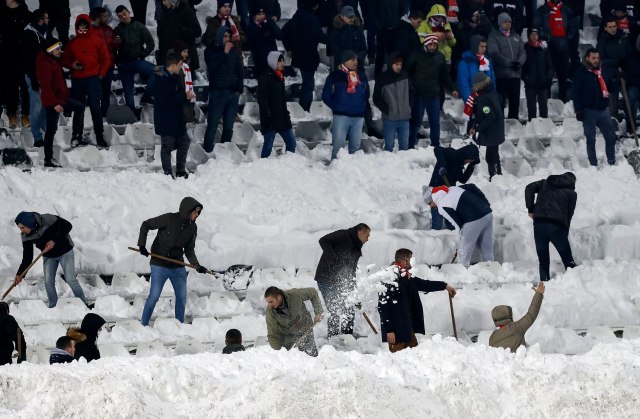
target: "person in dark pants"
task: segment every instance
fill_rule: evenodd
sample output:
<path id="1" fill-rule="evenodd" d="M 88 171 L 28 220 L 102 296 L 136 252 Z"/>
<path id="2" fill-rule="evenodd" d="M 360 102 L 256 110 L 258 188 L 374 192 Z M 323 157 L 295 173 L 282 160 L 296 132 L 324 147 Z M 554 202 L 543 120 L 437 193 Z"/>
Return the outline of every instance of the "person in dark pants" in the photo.
<path id="1" fill-rule="evenodd" d="M 131 8 L 133 15 L 133 20 L 138 22 L 146 26 L 146 19 L 148 0 L 130 0 Z"/>
<path id="2" fill-rule="evenodd" d="M 139 251 L 141 255 L 147 257 L 151 254 L 146 248 L 147 237 L 149 230 L 159 230 L 151 246 L 151 253 L 180 261 L 186 256 L 190 264 L 195 265 L 197 273 L 206 273 L 208 269 L 200 265 L 195 253 L 195 246 L 197 234 L 197 227 L 196 222 L 204 206 L 192 197 L 185 197 L 180 204 L 178 213 L 166 213 L 157 217 L 146 220 L 141 224 L 138 242 Z M 187 271 L 183 266 L 151 256 L 150 264 L 151 268 L 150 292 L 143 310 L 141 322 L 144 326 L 148 325 L 166 280 L 170 280 L 176 296 L 175 307 L 175 316 L 178 321 L 184 323 L 185 308 L 187 297 Z"/>
<path id="3" fill-rule="evenodd" d="M 525 201 L 529 216 L 534 222 L 534 237 L 539 263 L 540 281 L 546 281 L 550 279 L 550 266 L 549 243 L 553 244 L 560 256 L 566 269 L 576 267 L 568 238 L 571 221 L 576 207 L 577 195 L 575 188 L 576 176 L 571 172 L 567 172 L 561 175 L 551 175 L 547 179 L 529 183 L 525 189 Z"/>
<path id="4" fill-rule="evenodd" d="M 83 357 L 88 362 L 99 359 L 101 357 L 100 352 L 96 344 L 99 332 L 106 322 L 100 315 L 93 313 L 87 313 L 83 319 L 80 328 L 69 328 L 66 335 L 70 337 L 75 341 L 74 359 L 78 360 Z"/>
<path id="5" fill-rule="evenodd" d="M 502 174 L 499 152 L 499 145 L 505 142 L 504 119 L 503 108 L 499 96 L 493 88 L 490 78 L 482 72 L 478 72 L 474 78 L 474 82 L 473 91 L 478 94 L 473 105 L 473 115 L 469 122 L 469 129 L 468 134 L 473 138 L 477 133 L 476 143 L 481 146 L 486 146 L 486 160 L 491 181 L 493 176 Z"/>
<path id="6" fill-rule="evenodd" d="M 176 40 L 180 40 L 186 43 L 189 48 L 189 54 L 190 60 L 189 64 L 194 76 L 197 75 L 196 70 L 200 69 L 198 52 L 196 48 L 196 40 L 200 38 L 202 34 L 202 29 L 196 15 L 195 9 L 190 5 L 188 1 L 184 3 L 180 0 L 163 0 L 157 28 L 158 44 L 158 49 L 156 52 L 157 62 L 162 63 L 167 53 L 173 46 Z"/>
<path id="7" fill-rule="evenodd" d="M 191 141 L 186 130 L 186 123 L 183 110 L 184 104 L 189 102 L 196 96 L 192 90 L 186 93 L 179 76 L 182 66 L 182 57 L 177 53 L 171 51 L 166 55 L 165 66 L 160 68 L 153 74 L 148 86 L 148 91 L 154 95 L 155 101 L 154 119 L 155 131 L 161 138 L 161 163 L 165 175 L 173 176 L 171 164 L 171 154 L 173 150 L 177 150 L 176 161 L 176 172 L 174 176 L 188 178 L 188 173 L 186 169 L 186 160 L 189 147 Z"/>
<path id="8" fill-rule="evenodd" d="M 255 78 L 259 78 L 269 70 L 267 59 L 270 52 L 277 51 L 277 45 L 276 41 L 282 38 L 281 30 L 274 20 L 268 16 L 266 8 L 252 5 L 251 6 L 252 20 L 245 25 L 247 34 L 247 43 L 251 51 L 255 67 Z"/>
<path id="9" fill-rule="evenodd" d="M 584 134 L 586 138 L 587 155 L 591 166 L 598 166 L 595 147 L 596 137 L 596 127 L 600 129 L 605 141 L 605 148 L 607 160 L 610 165 L 614 165 L 616 160 L 615 153 L 615 144 L 617 140 L 614 127 L 608 111 L 609 95 L 605 80 L 600 69 L 600 54 L 597 49 L 591 48 L 586 51 L 582 65 L 577 71 L 573 81 L 572 95 L 574 108 L 577 120 L 583 122 Z"/>
<path id="10" fill-rule="evenodd" d="M 48 38 L 45 43 L 46 49 L 38 53 L 35 62 L 36 76 L 40 89 L 41 103 L 45 113 L 46 127 L 44 138 L 44 166 L 53 168 L 60 167 L 53 157 L 53 141 L 58 128 L 59 115 L 64 112 L 79 112 L 84 109 L 84 104 L 70 97 L 69 91 L 64 76 L 62 67 L 59 61 L 63 53 L 61 42 L 54 38 Z M 83 120 L 73 119 L 72 132 L 72 138 L 82 137 Z"/>
<path id="11" fill-rule="evenodd" d="M 344 334 L 353 334 L 355 307 L 347 302 L 348 295 L 355 289 L 356 281 L 356 271 L 359 259 L 362 255 L 362 246 L 369 240 L 371 229 L 365 224 L 361 223 L 346 230 L 339 230 L 324 236 L 318 241 L 323 251 L 316 270 L 315 279 L 329 313 L 328 324 L 328 337 Z"/>
<path id="12" fill-rule="evenodd" d="M 101 80 L 102 95 L 101 100 L 101 108 L 102 116 L 105 118 L 110 104 L 111 90 L 112 80 L 113 82 L 116 47 L 114 43 L 114 31 L 108 24 L 110 19 L 108 11 L 102 7 L 97 7 L 91 10 L 90 15 L 92 22 L 92 28 L 97 36 L 103 39 L 109 52 L 111 65 L 106 75 Z"/>
<path id="13" fill-rule="evenodd" d="M 17 362 L 20 363 L 26 360 L 26 343 L 20 327 L 14 317 L 10 315 L 10 307 L 6 302 L 2 301 L 0 304 L 0 366 L 3 365 L 12 364 L 12 356 L 14 350 L 18 350 L 18 355 Z"/>
<path id="14" fill-rule="evenodd" d="M 619 107 L 619 98 L 621 90 L 621 83 L 620 79 L 627 69 L 628 59 L 631 53 L 631 46 L 628 38 L 623 31 L 617 28 L 617 22 L 615 17 L 611 16 L 604 20 L 604 31 L 600 36 L 597 44 L 597 48 L 600 53 L 602 75 L 605 80 L 609 94 L 609 110 L 612 117 L 617 119 Z"/>
<path id="15" fill-rule="evenodd" d="M 356 15 L 354 8 L 350 6 L 344 6 L 339 14 L 335 16 L 332 22 L 332 29 L 329 38 L 333 60 L 333 70 L 337 69 L 341 63 L 343 53 L 348 50 L 355 52 L 358 59 L 358 70 L 363 72 L 367 51 L 366 39 L 361 21 Z"/>
<path id="16" fill-rule="evenodd" d="M 69 0 L 39 0 L 39 9 L 46 11 L 49 18 L 48 31 L 49 29 L 48 35 L 52 37 L 54 29 L 57 33 L 57 38 L 61 41 L 63 45 L 66 45 L 69 40 L 70 19 L 71 15 L 70 9 Z"/>
<path id="17" fill-rule="evenodd" d="M 207 64 L 209 79 L 209 108 L 207 118 L 207 128 L 205 132 L 203 147 L 206 152 L 213 152 L 214 142 L 219 121 L 222 116 L 223 125 L 221 137 L 221 143 L 232 141 L 233 127 L 238 110 L 239 97 L 243 90 L 243 70 L 242 53 L 231 41 L 231 33 L 227 26 L 219 26 L 217 34 L 216 47 L 207 47 L 205 51 L 205 60 Z"/>
<path id="18" fill-rule="evenodd" d="M 105 42 L 95 34 L 94 30 L 91 26 L 91 19 L 87 14 L 82 14 L 77 17 L 75 25 L 76 37 L 69 41 L 65 48 L 65 52 L 62 57 L 61 62 L 63 66 L 71 70 L 70 75 L 72 81 L 71 96 L 76 100 L 83 103 L 88 99 L 96 142 L 99 147 L 108 147 L 103 137 L 104 128 L 100 102 L 102 95 L 101 81 L 107 74 L 111 65 L 111 55 Z M 79 111 L 73 113 L 74 124 L 84 124 L 84 107 Z M 86 141 L 81 135 L 71 138 L 71 147 L 87 145 Z"/>
<path id="19" fill-rule="evenodd" d="M 382 342 L 387 342 L 391 353 L 408 348 L 415 348 L 418 344 L 415 333 L 425 334 L 424 313 L 419 292 L 427 293 L 446 290 L 451 297 L 456 296 L 456 290 L 445 282 L 425 280 L 411 275 L 413 253 L 408 249 L 398 249 L 395 254 L 395 260 L 389 273 L 390 277 L 381 284 L 386 288 L 384 292 L 379 293 L 378 308 L 380 316 Z"/>
<path id="20" fill-rule="evenodd" d="M 371 0 L 368 6 L 369 10 L 369 19 L 371 19 L 375 29 L 376 37 L 375 77 L 382 73 L 384 66 L 388 59 L 388 54 L 392 52 L 395 32 L 400 23 L 401 19 L 405 14 L 401 0 Z"/>
<path id="21" fill-rule="evenodd" d="M 536 105 L 538 106 L 540 118 L 548 118 L 548 106 L 549 92 L 553 79 L 554 71 L 550 53 L 549 52 L 546 43 L 539 40 L 538 30 L 534 28 L 529 31 L 529 40 L 525 46 L 526 61 L 523 67 L 522 78 L 525 84 L 525 91 L 527 104 L 528 120 L 535 118 L 537 114 L 536 109 Z"/>
<path id="22" fill-rule="evenodd" d="M 262 159 L 271 156 L 272 148 L 276 133 L 280 135 L 284 141 L 286 146 L 286 151 L 294 153 L 296 148 L 296 142 L 288 109 L 287 108 L 283 69 L 284 69 L 284 58 L 280 52 L 273 51 L 268 54 L 267 60 L 270 71 L 262 75 L 259 80 L 257 93 L 260 113 L 260 122 L 261 128 L 264 138 L 264 142 L 261 154 Z"/>
<path id="23" fill-rule="evenodd" d="M 301 74 L 302 80 L 299 103 L 303 110 L 309 112 L 313 97 L 315 85 L 315 73 L 320 62 L 318 51 L 318 44 L 327 44 L 328 40 L 326 35 L 322 30 L 319 19 L 314 12 L 319 8 L 318 0 L 303 0 L 301 6 L 296 12 L 292 18 L 283 28 L 283 43 L 288 55 L 292 60 L 292 66 L 299 69 Z"/>

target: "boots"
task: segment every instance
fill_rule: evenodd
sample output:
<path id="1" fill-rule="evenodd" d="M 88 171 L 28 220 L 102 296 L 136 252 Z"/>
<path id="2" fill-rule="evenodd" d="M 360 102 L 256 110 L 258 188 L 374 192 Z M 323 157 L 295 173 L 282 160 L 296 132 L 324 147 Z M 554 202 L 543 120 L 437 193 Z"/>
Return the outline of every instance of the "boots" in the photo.
<path id="1" fill-rule="evenodd" d="M 59 168 L 61 167 L 56 160 L 52 158 L 53 159 L 47 160 L 45 160 L 44 165 L 44 167 L 51 168 Z"/>
<path id="2" fill-rule="evenodd" d="M 71 148 L 86 146 L 88 145 L 88 141 L 84 138 L 82 134 L 78 134 L 80 135 L 74 135 L 71 140 Z"/>
<path id="3" fill-rule="evenodd" d="M 21 117 L 21 123 L 22 127 L 30 127 L 31 125 L 29 116 L 23 114 Z"/>
<path id="4" fill-rule="evenodd" d="M 96 141 L 98 148 L 108 148 L 109 146 L 104 139 L 103 134 L 104 133 L 96 133 Z"/>
<path id="5" fill-rule="evenodd" d="M 15 114 L 11 114 L 9 115 L 8 116 L 9 124 L 9 128 L 12 129 L 16 129 L 17 127 L 18 119 L 17 121 L 17 117 Z"/>

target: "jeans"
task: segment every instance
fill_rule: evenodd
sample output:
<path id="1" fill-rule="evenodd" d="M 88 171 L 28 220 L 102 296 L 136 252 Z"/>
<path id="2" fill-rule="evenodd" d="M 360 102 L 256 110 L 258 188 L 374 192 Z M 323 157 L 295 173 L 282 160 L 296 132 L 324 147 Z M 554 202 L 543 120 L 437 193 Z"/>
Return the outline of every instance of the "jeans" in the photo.
<path id="1" fill-rule="evenodd" d="M 40 91 L 36 91 L 32 90 L 31 79 L 25 74 L 25 79 L 30 99 L 29 115 L 31 124 L 31 132 L 35 142 L 43 139 L 43 133 L 46 128 L 46 114 L 42 106 L 40 96 Z"/>
<path id="2" fill-rule="evenodd" d="M 364 117 L 353 117 L 342 115 L 334 115 L 331 128 L 332 138 L 332 160 L 336 158 L 339 151 L 348 139 L 348 148 L 349 154 L 352 154 L 359 150 L 361 145 L 362 130 L 364 122 Z"/>
<path id="3" fill-rule="evenodd" d="M 399 150 L 408 150 L 409 134 L 409 126 L 410 124 L 408 120 L 399 121 L 383 120 L 384 142 L 384 146 L 385 150 L 390 152 L 393 151 L 396 134 L 398 138 Z"/>
<path id="4" fill-rule="evenodd" d="M 548 281 L 550 278 L 550 266 L 549 243 L 553 244 L 560 255 L 565 268 L 571 268 L 576 266 L 573 257 L 568 237 L 569 229 L 559 225 L 552 223 L 540 221 L 534 221 L 534 235 L 536 250 L 539 262 L 540 281 Z"/>
<path id="5" fill-rule="evenodd" d="M 53 157 L 53 141 L 58 128 L 59 116 L 60 114 L 52 107 L 45 107 L 44 112 L 46 120 L 46 129 L 44 137 L 44 150 L 45 162 L 51 162 Z M 64 112 L 73 112 L 74 114 L 84 111 L 84 104 L 70 97 L 64 107 Z M 83 124 L 83 120 L 78 120 L 73 117 L 72 138 L 77 138 L 82 136 Z"/>
<path id="6" fill-rule="evenodd" d="M 126 104 L 135 112 L 135 103 L 134 99 L 135 89 L 134 80 L 136 74 L 140 74 L 145 80 L 153 74 L 155 67 L 152 63 L 145 60 L 140 59 L 126 63 L 118 64 L 118 72 L 122 83 L 124 94 Z"/>
<path id="7" fill-rule="evenodd" d="M 176 174 L 182 174 L 186 173 L 186 161 L 190 143 L 190 139 L 186 132 L 177 137 L 171 136 L 161 136 L 161 162 L 162 168 L 165 174 L 169 174 L 172 173 L 171 159 L 171 153 L 175 150 L 177 150 L 176 159 Z"/>
<path id="8" fill-rule="evenodd" d="M 303 110 L 309 113 L 311 104 L 313 100 L 313 95 L 315 87 L 315 70 L 301 70 L 300 71 L 302 79 L 302 83 L 301 83 L 299 103 Z"/>
<path id="9" fill-rule="evenodd" d="M 491 212 L 480 219 L 466 223 L 461 227 L 458 248 L 458 255 L 460 263 L 466 267 L 470 266 L 472 256 L 476 246 L 480 246 L 482 261 L 491 261 L 494 259 L 493 254 L 493 217 Z"/>
<path id="10" fill-rule="evenodd" d="M 102 95 L 101 79 L 97 76 L 92 77 L 72 79 L 71 96 L 74 99 L 84 103 L 87 98 L 94 127 L 94 131 L 96 135 L 100 135 L 104 132 L 102 114 L 100 106 L 100 102 Z M 81 124 L 84 125 L 84 105 L 81 110 L 74 112 L 73 119 L 73 125 Z"/>
<path id="11" fill-rule="evenodd" d="M 261 154 L 261 158 L 267 158 L 271 155 L 273 143 L 274 143 L 276 132 L 275 130 L 270 130 L 263 134 L 264 142 Z M 277 132 L 281 136 L 285 143 L 286 147 L 286 151 L 290 152 L 295 153 L 296 145 L 296 141 L 293 129 L 288 129 L 281 131 Z"/>
<path id="12" fill-rule="evenodd" d="M 437 147 L 441 144 L 439 143 L 440 135 L 440 102 L 439 97 L 427 98 L 417 97 L 413 106 L 412 107 L 412 114 L 409 139 L 409 148 L 415 148 L 419 129 L 423 121 L 425 110 L 427 113 L 430 130 L 430 142 L 432 146 Z"/>
<path id="13" fill-rule="evenodd" d="M 145 326 L 149 324 L 153 311 L 162 291 L 164 285 L 167 279 L 170 279 L 175 295 L 175 318 L 182 323 L 184 322 L 185 309 L 187 296 L 187 272 L 184 267 L 170 268 L 151 264 L 150 292 L 145 304 L 142 315 L 141 323 Z"/>
<path id="14" fill-rule="evenodd" d="M 238 110 L 239 95 L 235 92 L 228 90 L 211 90 L 209 97 L 209 106 L 207 118 L 207 127 L 205 134 L 203 147 L 206 152 L 213 152 L 215 136 L 220 118 L 222 117 L 223 122 L 223 126 L 221 138 L 222 143 L 231 141 L 233 133 L 233 126 Z"/>
<path id="15" fill-rule="evenodd" d="M 519 119 L 520 87 L 521 78 L 496 78 L 496 91 L 502 96 L 504 105 L 508 104 L 508 119 Z"/>
<path id="16" fill-rule="evenodd" d="M 536 109 L 536 104 L 539 110 L 539 114 L 541 118 L 548 118 L 548 102 L 549 96 L 548 89 L 544 88 L 541 89 L 537 88 L 525 88 L 526 102 L 527 103 L 528 119 L 530 122 L 534 117 L 535 119 L 537 114 Z"/>
<path id="17" fill-rule="evenodd" d="M 605 150 L 608 163 L 611 165 L 615 164 L 615 144 L 617 140 L 614 127 L 608 109 L 599 110 L 589 109 L 583 110 L 583 128 L 586 139 L 587 154 L 589 161 L 592 166 L 598 166 L 595 147 L 596 137 L 596 127 L 599 128 L 605 140 Z"/>
<path id="18" fill-rule="evenodd" d="M 79 298 L 86 304 L 87 302 L 82 289 L 76 277 L 74 252 L 73 249 L 59 257 L 43 257 L 43 267 L 45 278 L 45 287 L 48 298 L 49 308 L 56 307 L 58 298 L 55 286 L 56 272 L 59 264 L 62 267 L 65 281 L 70 287 L 75 297 Z"/>
<path id="19" fill-rule="evenodd" d="M 325 281 L 318 281 L 317 284 L 326 306 L 329 313 L 328 320 L 328 337 L 344 334 L 353 334 L 355 310 L 355 306 L 348 304 L 347 299 L 349 293 L 353 291 L 355 283 L 329 283 Z"/>
<path id="20" fill-rule="evenodd" d="M 431 226 L 431 230 L 454 230 L 454 228 L 449 221 L 444 218 L 439 212 L 437 207 L 431 209 L 431 215 L 432 219 Z"/>

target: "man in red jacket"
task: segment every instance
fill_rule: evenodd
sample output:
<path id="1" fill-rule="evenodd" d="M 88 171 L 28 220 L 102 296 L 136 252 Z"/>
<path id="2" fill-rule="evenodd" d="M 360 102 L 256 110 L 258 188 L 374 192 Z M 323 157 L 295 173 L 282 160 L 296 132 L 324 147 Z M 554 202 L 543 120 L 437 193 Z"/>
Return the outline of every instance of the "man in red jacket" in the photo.
<path id="1" fill-rule="evenodd" d="M 109 20 L 109 12 L 103 7 L 96 7 L 91 10 L 90 15 L 92 22 L 92 27 L 95 32 L 106 44 L 110 60 L 110 65 L 105 77 L 101 81 L 102 92 L 101 101 L 101 112 L 103 117 L 105 117 L 110 103 L 111 86 L 113 78 L 114 60 L 115 52 L 119 44 L 114 36 L 114 29 L 108 24 Z"/>
<path id="2" fill-rule="evenodd" d="M 83 102 L 88 99 L 89 106 L 93 122 L 97 145 L 101 147 L 108 147 L 103 137 L 103 124 L 100 103 L 102 92 L 101 80 L 106 76 L 111 66 L 111 57 L 106 44 L 91 26 L 91 19 L 87 14 L 82 14 L 77 17 L 75 22 L 76 36 L 67 45 L 61 61 L 62 65 L 71 70 L 71 78 L 72 82 L 71 95 L 74 99 Z M 88 144 L 81 134 L 72 137 L 71 144 L 72 148 Z M 78 120 L 81 125 L 84 119 L 84 110 L 74 113 L 74 125 Z"/>
<path id="3" fill-rule="evenodd" d="M 45 167 L 60 167 L 53 158 L 53 140 L 57 130 L 59 118 L 59 114 L 66 110 L 73 111 L 74 115 L 84 110 L 84 104 L 69 97 L 69 91 L 64 78 L 62 67 L 59 61 L 63 54 L 62 45 L 57 39 L 50 37 L 45 41 L 45 50 L 40 51 L 36 57 L 36 75 L 40 88 L 40 95 L 42 106 L 45 110 L 46 120 L 46 128 L 44 140 Z M 82 137 L 83 123 L 82 119 L 73 118 L 72 137 Z"/>

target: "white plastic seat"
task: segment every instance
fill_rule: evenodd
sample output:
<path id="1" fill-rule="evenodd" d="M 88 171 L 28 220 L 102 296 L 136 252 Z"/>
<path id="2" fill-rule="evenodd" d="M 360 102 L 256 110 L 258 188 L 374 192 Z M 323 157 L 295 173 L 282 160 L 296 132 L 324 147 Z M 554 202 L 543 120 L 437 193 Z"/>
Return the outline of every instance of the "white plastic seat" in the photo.
<path id="1" fill-rule="evenodd" d="M 144 342 L 139 344 L 136 350 L 136 357 L 142 357 L 159 356 L 164 357 L 170 355 L 170 350 L 161 343 L 159 342 Z"/>
<path id="2" fill-rule="evenodd" d="M 126 349 L 124 345 L 116 343 L 105 343 L 103 344 L 99 344 L 99 349 L 101 358 L 116 357 L 129 357 L 131 356 L 130 352 Z"/>
<path id="3" fill-rule="evenodd" d="M 205 352 L 205 347 L 198 341 L 194 339 L 189 340 L 179 340 L 176 345 L 176 355 L 195 354 Z"/>

